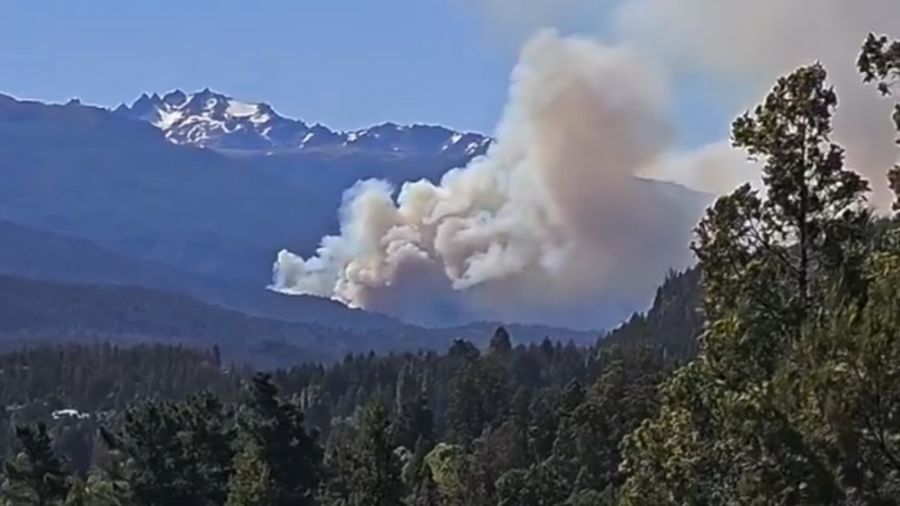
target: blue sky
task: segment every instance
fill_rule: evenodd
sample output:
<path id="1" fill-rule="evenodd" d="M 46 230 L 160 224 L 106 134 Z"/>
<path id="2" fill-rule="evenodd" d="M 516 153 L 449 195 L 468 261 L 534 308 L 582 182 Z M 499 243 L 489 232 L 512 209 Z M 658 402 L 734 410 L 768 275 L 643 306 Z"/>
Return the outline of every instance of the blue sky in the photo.
<path id="1" fill-rule="evenodd" d="M 471 0 L 273 0 L 257 2 L 230 0 L 186 1 L 61 0 L 7 3 L 0 21 L 0 76 L 0 93 L 57 102 L 77 97 L 88 103 L 111 106 L 134 99 L 143 91 L 194 90 L 209 87 L 244 99 L 270 102 L 280 113 L 348 130 L 383 121 L 438 123 L 461 129 L 491 132 L 505 101 L 508 74 L 517 57 L 516 36 L 495 22 Z M 728 118 L 727 108 L 708 103 L 709 92 L 701 81 L 687 80 L 678 83 L 673 109 L 681 118 L 682 144 L 692 145 L 721 137 Z"/>

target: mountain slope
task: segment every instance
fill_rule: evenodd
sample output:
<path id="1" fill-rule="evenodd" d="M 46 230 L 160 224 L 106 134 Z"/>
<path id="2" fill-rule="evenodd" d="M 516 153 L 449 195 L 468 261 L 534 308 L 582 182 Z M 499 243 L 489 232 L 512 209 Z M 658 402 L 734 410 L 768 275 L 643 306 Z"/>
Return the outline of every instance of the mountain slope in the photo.
<path id="1" fill-rule="evenodd" d="M 254 315 L 298 322 L 317 323 L 326 326 L 354 329 L 384 329 L 402 327 L 400 322 L 385 316 L 352 309 L 333 301 L 312 297 L 290 297 L 267 291 L 263 285 L 253 287 L 230 284 L 226 282 L 180 271 L 162 264 L 135 259 L 100 247 L 89 242 L 22 226 L 11 222 L 0 220 L 0 274 L 20 276 L 38 280 L 93 284 L 132 285 L 175 292 Z"/>
<path id="2" fill-rule="evenodd" d="M 115 110 L 117 114 L 151 123 L 163 132 L 167 140 L 176 144 L 191 145 L 219 150 L 271 154 L 275 152 L 296 152 L 300 151 L 338 153 L 364 152 L 369 155 L 388 155 L 407 156 L 420 155 L 459 158 L 475 156 L 485 152 L 491 140 L 479 134 L 456 132 L 443 127 L 423 125 L 404 126 L 388 123 L 350 132 L 336 132 L 320 124 L 310 125 L 303 121 L 282 117 L 269 104 L 244 102 L 223 94 L 206 89 L 188 94 L 178 89 L 161 96 L 144 94 L 129 106 L 123 104 Z"/>
<path id="3" fill-rule="evenodd" d="M 258 287 L 268 284 L 275 255 L 282 248 L 311 253 L 321 237 L 337 230 L 337 212 L 344 189 L 361 177 L 383 177 L 398 183 L 408 179 L 435 178 L 463 160 L 413 155 L 402 159 L 378 157 L 357 152 L 338 157 L 312 152 L 266 157 L 232 157 L 211 150 L 171 144 L 154 126 L 100 109 L 72 103 L 63 106 L 21 101 L 0 94 L 0 219 L 47 231 L 89 241 L 104 248 L 136 258 L 164 264 L 192 274 Z"/>
<path id="4" fill-rule="evenodd" d="M 482 324 L 456 329 L 428 329 L 412 326 L 362 330 L 342 329 L 310 323 L 299 323 L 252 316 L 170 292 L 134 286 L 81 284 L 43 281 L 14 276 L 0 275 L 0 349 L 43 343 L 74 342 L 109 342 L 125 344 L 144 342 L 168 342 L 203 348 L 218 345 L 227 359 L 264 367 L 287 366 L 302 362 L 338 360 L 347 354 L 374 351 L 383 353 L 422 350 L 443 350 L 455 339 L 463 338 L 484 346 L 497 324 Z M 511 326 L 519 341 L 526 342 L 543 338 L 589 340 L 588 334 L 558 329 Z"/>
<path id="5" fill-rule="evenodd" d="M 343 147 L 336 151 L 307 149 L 282 151 L 263 157 L 257 150 L 241 156 L 167 141 L 164 131 L 121 110 L 117 113 L 73 102 L 63 106 L 21 101 L 0 94 L 0 219 L 28 230 L 49 234 L 47 246 L 28 246 L 28 240 L 8 240 L 7 272 L 68 281 L 143 285 L 186 294 L 208 302 L 263 316 L 359 328 L 396 328 L 397 320 L 351 311 L 326 300 L 283 297 L 264 290 L 271 280 L 271 266 L 277 252 L 284 247 L 305 257 L 314 252 L 321 237 L 337 232 L 342 192 L 360 178 L 385 178 L 397 184 L 418 178 L 438 179 L 447 169 L 466 163 L 471 157 L 400 152 L 394 154 Z M 647 181 L 644 186 L 664 187 L 689 200 L 697 197 L 679 186 Z M 78 247 L 53 242 L 61 238 L 83 241 Z M 92 262 L 92 254 L 105 260 Z"/>
<path id="6" fill-rule="evenodd" d="M 23 102 L 0 96 L 0 199 L 0 218 L 27 226 L 91 241 L 107 249 L 199 274 L 259 286 L 267 285 L 274 254 L 288 243 L 305 247 L 333 228 L 333 206 L 315 190 L 289 184 L 281 177 L 254 170 L 246 164 L 211 151 L 173 146 L 151 125 L 115 116 L 107 111 L 75 104 L 56 106 Z"/>
<path id="7" fill-rule="evenodd" d="M 251 316 L 173 293 L 134 286 L 96 285 L 50 282 L 0 275 L 0 344 L 7 348 L 44 342 L 112 342 L 116 343 L 171 342 L 197 347 L 220 346 L 227 359 L 251 363 L 258 366 L 284 366 L 303 361 L 329 361 L 339 359 L 348 352 L 369 349 L 381 351 L 418 349 L 428 344 L 430 336 L 425 332 L 418 336 L 411 330 L 393 329 L 389 331 L 368 330 L 364 333 L 308 323 L 289 322 Z"/>
<path id="8" fill-rule="evenodd" d="M 620 345 L 649 344 L 662 349 L 669 359 L 678 360 L 692 359 L 698 351 L 698 339 L 703 329 L 701 274 L 698 268 L 694 267 L 679 273 L 671 272 L 657 290 L 652 306 L 645 312 L 636 313 L 628 320 L 602 337 L 602 343 L 609 345 Z"/>

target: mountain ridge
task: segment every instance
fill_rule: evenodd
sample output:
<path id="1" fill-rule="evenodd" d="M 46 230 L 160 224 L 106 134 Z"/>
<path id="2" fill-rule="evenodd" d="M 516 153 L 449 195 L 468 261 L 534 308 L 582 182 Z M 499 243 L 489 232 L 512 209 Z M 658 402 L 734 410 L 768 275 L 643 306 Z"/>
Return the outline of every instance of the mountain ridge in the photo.
<path id="1" fill-rule="evenodd" d="M 444 349 L 457 339 L 466 339 L 484 347 L 490 335 L 501 323 L 484 323 L 444 329 L 404 325 L 388 328 L 351 329 L 331 326 L 314 322 L 300 322 L 256 316 L 179 293 L 142 286 L 50 281 L 0 273 L 0 350 L 14 348 L 24 344 L 76 342 L 107 342 L 126 344 L 141 342 L 174 343 L 199 348 L 220 346 L 228 359 L 264 367 L 288 366 L 300 362 L 331 362 L 341 359 L 348 353 L 396 353 Z M 596 339 L 596 334 L 555 328 L 512 324 L 507 327 L 518 336 L 519 342 L 537 342 L 545 337 L 591 345 Z"/>
<path id="2" fill-rule="evenodd" d="M 387 122 L 356 130 L 342 131 L 333 130 L 320 123 L 309 124 L 302 120 L 282 116 L 269 104 L 262 102 L 247 102 L 206 88 L 193 93 L 186 93 L 178 88 L 163 95 L 144 93 L 130 105 L 122 104 L 112 111 L 116 114 L 149 123 L 162 131 L 168 141 L 180 145 L 190 145 L 222 151 L 264 154 L 291 152 L 321 152 L 360 151 L 385 155 L 428 155 L 454 158 L 478 156 L 485 153 L 492 141 L 489 137 L 473 132 L 458 132 L 442 126 L 421 124 L 403 125 Z"/>
<path id="3" fill-rule="evenodd" d="M 252 316 L 302 323 L 315 323 L 328 327 L 354 329 L 385 329 L 402 327 L 403 323 L 385 315 L 349 308 L 337 302 L 316 297 L 291 297 L 275 293 L 264 288 L 238 285 L 188 272 L 163 264 L 137 258 L 103 248 L 89 241 L 70 237 L 0 219 L 0 276 L 18 276 L 37 281 L 110 286 L 136 286 L 179 294 Z"/>
<path id="4" fill-rule="evenodd" d="M 459 159 L 435 156 L 382 157 L 355 150 L 345 155 L 333 156 L 311 151 L 260 156 L 235 157 L 217 150 L 178 145 L 165 139 L 163 132 L 149 123 L 73 101 L 60 106 L 0 96 L 0 218 L 28 228 L 88 242 L 105 251 L 189 275 L 191 281 L 173 288 L 206 302 L 265 316 L 291 319 L 291 298 L 266 291 L 276 253 L 285 248 L 305 256 L 314 252 L 322 237 L 337 232 L 342 193 L 358 180 L 372 178 L 385 179 L 396 187 L 418 179 L 439 180 L 446 171 L 466 164 L 470 157 Z M 697 194 L 675 184 L 640 180 L 652 195 L 654 187 L 664 187 L 673 199 L 698 200 Z M 121 282 L 129 263 L 123 261 L 115 277 L 106 277 L 109 271 L 98 271 L 95 279 L 63 279 L 70 281 Z M 11 262 L 10 274 L 35 274 L 40 268 Z M 618 309 L 607 315 L 608 308 L 598 308 L 609 322 L 595 325 L 602 328 L 619 322 Z M 245 295 L 260 292 L 266 306 L 246 305 Z M 445 328 L 468 323 L 450 319 L 427 323 Z M 78 266 L 85 263 L 60 258 L 61 264 Z M 42 248 L 34 248 L 23 256 L 39 255 Z M 269 304 L 285 307 L 270 313 Z M 325 304 L 335 305 L 329 300 L 310 301 Z M 49 249 L 60 251 L 51 240 Z M 86 251 L 80 245 L 72 251 Z M 171 283 L 159 288 L 173 289 Z M 137 279 L 146 285 L 146 276 Z"/>

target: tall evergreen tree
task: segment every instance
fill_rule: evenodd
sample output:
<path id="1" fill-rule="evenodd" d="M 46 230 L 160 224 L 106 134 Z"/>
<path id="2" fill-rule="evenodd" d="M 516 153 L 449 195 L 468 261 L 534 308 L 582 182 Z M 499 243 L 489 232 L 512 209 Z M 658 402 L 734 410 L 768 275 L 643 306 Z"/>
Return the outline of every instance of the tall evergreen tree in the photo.
<path id="1" fill-rule="evenodd" d="M 123 477 L 127 482 L 137 505 L 145 506 L 186 505 L 197 502 L 201 499 L 192 487 L 187 474 L 188 465 L 181 437 L 183 426 L 177 414 L 177 407 L 172 403 L 151 402 L 128 410 L 125 414 L 121 430 L 116 433 L 104 432 L 105 438 L 112 451 L 121 452 L 127 459 L 123 465 Z"/>
<path id="2" fill-rule="evenodd" d="M 449 405 L 447 411 L 447 424 L 454 442 L 464 445 L 470 445 L 482 432 L 487 427 L 491 427 L 498 423 L 508 412 L 511 398 L 509 391 L 509 374 L 505 368 L 496 366 L 493 356 L 483 357 L 469 356 L 452 378 L 449 385 Z"/>
<path id="3" fill-rule="evenodd" d="M 39 423 L 33 426 L 20 426 L 15 429 L 16 439 L 21 450 L 15 458 L 6 463 L 5 468 L 6 479 L 2 489 L 2 496 L 10 506 L 61 506 L 64 502 L 71 486 L 69 474 L 64 469 L 63 461 L 54 454 L 51 439 L 44 423 Z"/>
<path id="4" fill-rule="evenodd" d="M 403 446 L 409 449 L 415 448 L 418 442 L 422 441 L 428 444 L 434 444 L 434 416 L 428 404 L 428 398 L 423 392 L 414 398 L 401 406 L 399 415 L 393 426 L 394 441 L 397 446 Z"/>
<path id="5" fill-rule="evenodd" d="M 491 339 L 489 345 L 489 350 L 492 354 L 504 356 L 508 355 L 512 348 L 511 339 L 507 329 L 501 326 L 496 329 L 496 330 Z"/>
<path id="6" fill-rule="evenodd" d="M 390 431 L 390 421 L 387 410 L 376 400 L 371 400 L 363 411 L 352 455 L 349 459 L 350 468 L 339 470 L 348 486 L 347 506 L 402 506 L 404 492 L 399 459 L 391 442 Z"/>
<path id="7" fill-rule="evenodd" d="M 232 474 L 233 447 L 236 437 L 231 410 L 222 405 L 220 399 L 207 392 L 189 398 L 188 401 L 179 406 L 179 417 L 184 425 L 181 434 L 182 442 L 188 467 L 182 471 L 187 475 L 190 485 L 206 504 L 224 504 L 228 494 L 229 480 Z"/>
<path id="8" fill-rule="evenodd" d="M 202 504 L 223 504 L 227 496 L 228 481 L 231 473 L 232 445 L 235 433 L 230 426 L 229 414 L 218 400 L 211 393 L 190 397 L 185 403 L 153 402 L 129 410 L 125 415 L 121 430 L 115 434 L 107 433 L 107 441 L 112 449 L 125 455 L 124 477 L 136 503 L 149 506 Z"/>
<path id="9" fill-rule="evenodd" d="M 240 415 L 240 427 L 244 440 L 258 449 L 260 458 L 269 469 L 272 488 L 272 506 L 301 506 L 314 504 L 315 493 L 322 478 L 322 453 L 313 435 L 305 428 L 303 411 L 296 403 L 279 398 L 277 388 L 268 374 L 258 374 L 252 379 L 249 398 Z"/>

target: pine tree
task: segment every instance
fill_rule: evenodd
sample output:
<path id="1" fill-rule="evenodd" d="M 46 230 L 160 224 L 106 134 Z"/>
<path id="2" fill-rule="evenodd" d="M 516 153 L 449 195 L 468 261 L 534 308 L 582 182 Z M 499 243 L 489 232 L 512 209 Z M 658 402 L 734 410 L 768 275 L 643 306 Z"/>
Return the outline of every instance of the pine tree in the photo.
<path id="1" fill-rule="evenodd" d="M 131 506 L 136 503 L 132 498 L 126 482 L 111 475 L 95 472 L 89 476 L 87 481 L 84 486 L 84 501 L 87 506 Z"/>
<path id="2" fill-rule="evenodd" d="M 403 446 L 409 449 L 414 448 L 420 440 L 433 444 L 434 434 L 434 416 L 428 404 L 428 398 L 423 392 L 414 398 L 401 406 L 399 415 L 393 427 L 394 439 L 396 446 Z"/>
<path id="3" fill-rule="evenodd" d="M 512 349 L 511 339 L 507 329 L 500 325 L 496 330 L 491 339 L 489 346 L 489 353 L 506 357 Z"/>
<path id="4" fill-rule="evenodd" d="M 322 453 L 314 437 L 305 428 L 303 411 L 297 404 L 279 398 L 277 388 L 268 374 L 258 374 L 251 380 L 250 397 L 240 416 L 240 430 L 245 441 L 257 448 L 261 459 L 269 468 L 273 506 L 301 506 L 313 504 L 315 493 L 322 478 Z"/>
<path id="5" fill-rule="evenodd" d="M 125 413 L 121 431 L 117 433 L 104 432 L 104 436 L 111 450 L 123 454 L 127 460 L 123 465 L 123 477 L 128 484 L 136 504 L 143 506 L 160 506 L 174 504 L 186 504 L 199 501 L 199 497 L 191 487 L 187 471 L 188 465 L 181 437 L 184 427 L 177 414 L 177 407 L 171 403 L 150 402 L 142 406 L 132 407 Z"/>
<path id="6" fill-rule="evenodd" d="M 71 485 L 69 476 L 64 467 L 63 461 L 54 454 L 51 439 L 44 423 L 39 423 L 33 426 L 20 426 L 15 429 L 16 440 L 21 448 L 20 454 L 5 464 L 6 480 L 3 485 L 2 495 L 11 505 L 22 506 L 61 506 L 66 499 Z"/>
<path id="7" fill-rule="evenodd" d="M 494 357 L 475 357 L 469 356 L 449 382 L 449 405 L 447 411 L 447 424 L 454 442 L 465 446 L 471 444 L 485 429 L 499 423 L 508 412 L 511 399 L 508 391 L 509 383 L 509 373 L 505 368 L 496 366 Z"/>
<path id="8" fill-rule="evenodd" d="M 403 504 L 403 486 L 399 460 L 391 443 L 390 430 L 390 421 L 387 410 L 376 400 L 371 400 L 363 411 L 357 436 L 352 447 L 352 453 L 346 460 L 346 467 L 338 471 L 348 493 L 346 500 L 347 506 L 398 506 Z"/>
<path id="9" fill-rule="evenodd" d="M 222 504 L 227 498 L 229 480 L 233 470 L 231 465 L 234 454 L 233 446 L 236 436 L 230 409 L 226 409 L 218 398 L 207 392 L 191 397 L 179 407 L 179 417 L 182 421 L 183 427 L 181 434 L 185 461 L 187 466 L 182 472 L 187 476 L 190 486 L 203 501 L 212 504 Z"/>
<path id="10" fill-rule="evenodd" d="M 232 447 L 234 432 L 230 425 L 230 415 L 216 397 L 208 393 L 190 397 L 185 403 L 153 402 L 127 410 L 121 430 L 115 434 L 106 433 L 106 438 L 111 449 L 126 456 L 122 474 L 136 503 L 149 506 L 206 503 L 221 504 L 226 500 L 228 482 L 231 472 Z"/>
<path id="11" fill-rule="evenodd" d="M 403 469 L 403 480 L 409 493 L 406 499 L 406 504 L 410 506 L 432 506 L 440 504 L 440 492 L 433 478 L 430 467 L 426 464 L 425 459 L 431 447 L 424 439 L 420 439 L 415 445 L 415 449 L 409 460 Z"/>

